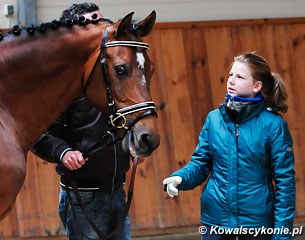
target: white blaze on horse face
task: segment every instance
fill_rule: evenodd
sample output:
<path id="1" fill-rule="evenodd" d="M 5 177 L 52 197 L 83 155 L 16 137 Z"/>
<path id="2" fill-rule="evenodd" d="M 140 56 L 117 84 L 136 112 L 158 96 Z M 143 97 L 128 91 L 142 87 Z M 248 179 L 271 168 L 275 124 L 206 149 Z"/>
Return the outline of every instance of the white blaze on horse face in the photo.
<path id="1" fill-rule="evenodd" d="M 145 58 L 144 57 L 143 53 L 141 53 L 137 52 L 136 54 L 138 65 L 139 68 L 144 69 Z"/>
<path id="2" fill-rule="evenodd" d="M 145 58 L 144 57 L 143 53 L 141 53 L 137 52 L 136 55 L 137 60 L 138 64 L 138 68 L 143 69 L 144 69 Z M 143 74 L 141 83 L 144 85 L 146 84 L 146 80 L 144 74 Z"/>

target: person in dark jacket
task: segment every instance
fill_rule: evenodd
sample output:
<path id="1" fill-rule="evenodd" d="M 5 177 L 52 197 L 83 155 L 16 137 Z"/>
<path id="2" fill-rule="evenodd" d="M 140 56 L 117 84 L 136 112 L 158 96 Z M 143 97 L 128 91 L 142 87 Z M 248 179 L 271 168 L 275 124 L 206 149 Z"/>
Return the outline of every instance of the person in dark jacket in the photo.
<path id="1" fill-rule="evenodd" d="M 61 220 L 65 228 L 66 234 L 68 238 L 73 240 L 86 239 L 85 236 L 91 239 L 99 239 L 96 233 L 87 220 L 78 203 L 74 193 L 71 191 L 72 203 L 69 200 L 66 189 L 71 189 L 72 187 L 68 176 L 72 175 L 75 180 L 83 204 L 87 215 L 104 234 L 108 235 L 115 227 L 120 218 L 125 205 L 125 193 L 123 187 L 125 180 L 125 174 L 129 168 L 129 155 L 123 152 L 121 141 L 110 145 L 94 153 L 87 158 L 83 157 L 83 153 L 85 153 L 99 141 L 112 141 L 112 137 L 107 131 L 108 122 L 105 116 L 97 109 L 84 97 L 73 102 L 56 120 L 40 138 L 32 148 L 32 152 L 47 161 L 58 164 L 58 170 L 61 175 L 60 184 L 61 185 L 58 209 Z M 97 5 L 90 3 L 82 3 L 80 4 L 74 4 L 63 12 L 60 20 L 75 19 L 82 15 L 89 19 L 95 12 L 100 18 L 102 16 Z M 129 217 L 127 216 L 122 227 L 119 236 L 115 239 L 122 240 L 126 240 L 130 239 L 130 224 Z M 71 209 L 71 203 L 74 207 L 77 221 L 76 222 Z"/>
<path id="2" fill-rule="evenodd" d="M 179 190 L 190 190 L 201 184 L 209 177 L 201 196 L 201 239 L 208 240 L 232 240 L 237 238 L 243 240 L 292 239 L 292 232 L 295 209 L 295 181 L 293 143 L 287 124 L 278 113 L 288 111 L 286 89 L 280 76 L 270 71 L 270 68 L 264 58 L 255 53 L 244 53 L 234 58 L 227 82 L 227 93 L 225 103 L 209 113 L 199 136 L 199 142 L 188 164 L 181 169 L 176 171 L 163 181 L 170 197 L 178 196 Z"/>

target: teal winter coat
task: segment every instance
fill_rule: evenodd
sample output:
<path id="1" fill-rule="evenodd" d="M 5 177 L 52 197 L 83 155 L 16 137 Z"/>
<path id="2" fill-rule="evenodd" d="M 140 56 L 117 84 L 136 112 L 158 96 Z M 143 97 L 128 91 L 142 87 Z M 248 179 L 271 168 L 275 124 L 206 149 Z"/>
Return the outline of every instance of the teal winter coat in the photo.
<path id="1" fill-rule="evenodd" d="M 225 105 L 209 113 L 199 136 L 199 142 L 193 154 L 190 162 L 183 168 L 175 172 L 171 176 L 181 176 L 183 182 L 179 185 L 178 190 L 190 190 L 201 184 L 210 176 L 201 196 L 201 223 L 203 224 L 227 228 L 254 227 L 288 228 L 292 231 L 295 205 L 294 156 L 292 146 L 292 139 L 286 123 L 279 114 L 268 108 L 262 103 L 246 106 L 240 113 L 235 124 L 230 118 L 226 109 Z M 274 235 L 273 239 L 292 239 L 290 235 L 279 236 Z"/>

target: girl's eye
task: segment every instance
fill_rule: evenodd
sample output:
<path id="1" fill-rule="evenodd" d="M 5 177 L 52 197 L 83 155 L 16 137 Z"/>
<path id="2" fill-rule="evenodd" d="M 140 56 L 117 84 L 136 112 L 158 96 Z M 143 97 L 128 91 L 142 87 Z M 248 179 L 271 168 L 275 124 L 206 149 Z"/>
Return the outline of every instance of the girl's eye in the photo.
<path id="1" fill-rule="evenodd" d="M 117 65 L 116 67 L 115 65 L 115 70 L 117 75 L 122 77 L 123 76 L 128 76 L 128 70 L 126 66 L 127 65 Z"/>

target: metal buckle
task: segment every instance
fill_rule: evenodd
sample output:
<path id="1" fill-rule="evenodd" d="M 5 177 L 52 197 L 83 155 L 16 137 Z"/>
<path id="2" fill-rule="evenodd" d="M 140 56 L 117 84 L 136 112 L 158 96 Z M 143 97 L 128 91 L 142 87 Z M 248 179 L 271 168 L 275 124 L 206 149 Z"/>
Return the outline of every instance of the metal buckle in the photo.
<path id="1" fill-rule="evenodd" d="M 111 125 L 115 127 L 120 129 L 123 128 L 128 129 L 127 125 L 126 127 L 127 121 L 127 120 L 125 116 L 123 114 L 116 112 L 115 115 L 113 115 L 109 116 L 109 120 Z M 114 122 L 119 121 L 117 120 L 121 118 L 123 121 L 120 125 L 116 125 L 116 123 Z"/>

